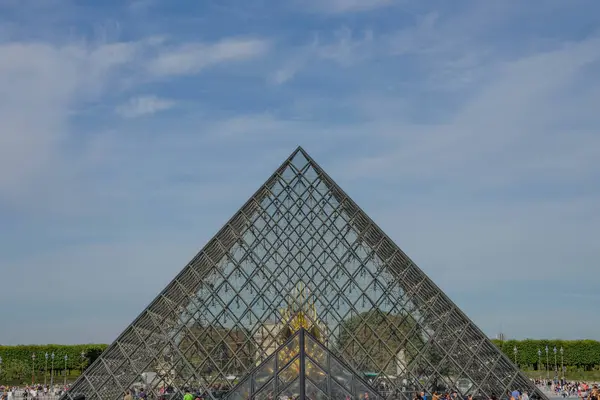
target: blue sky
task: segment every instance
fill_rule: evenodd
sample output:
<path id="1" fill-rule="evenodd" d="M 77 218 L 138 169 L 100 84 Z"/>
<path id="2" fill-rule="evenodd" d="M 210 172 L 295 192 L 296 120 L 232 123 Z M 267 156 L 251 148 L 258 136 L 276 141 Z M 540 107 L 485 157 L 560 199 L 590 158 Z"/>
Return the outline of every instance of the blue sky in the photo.
<path id="1" fill-rule="evenodd" d="M 600 338 L 600 262 L 600 4 L 594 1 L 514 1 L 276 0 L 136 1 L 0 0 L 0 308 L 0 344 L 111 342 L 192 257 L 298 144 L 303 146 L 432 279 L 490 336 L 501 330 L 511 338 Z"/>

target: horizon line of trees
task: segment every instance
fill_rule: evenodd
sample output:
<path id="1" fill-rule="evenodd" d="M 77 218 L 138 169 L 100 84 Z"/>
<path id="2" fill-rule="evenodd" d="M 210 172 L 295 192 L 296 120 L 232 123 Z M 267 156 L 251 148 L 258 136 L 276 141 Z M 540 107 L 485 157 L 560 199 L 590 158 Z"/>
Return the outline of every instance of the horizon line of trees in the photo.
<path id="1" fill-rule="evenodd" d="M 65 368 L 69 377 L 74 370 L 82 372 L 97 359 L 108 346 L 104 344 L 70 345 L 63 345 L 50 344 L 46 345 L 20 345 L 10 346 L 0 345 L 0 383 L 7 380 L 16 381 L 30 380 L 33 374 L 39 380 L 44 381 L 43 377 L 53 370 L 55 377 L 64 376 Z M 52 354 L 55 355 L 52 361 Z"/>
<path id="2" fill-rule="evenodd" d="M 561 365 L 568 367 L 574 367 L 585 371 L 589 371 L 600 368 L 600 341 L 587 339 L 581 340 L 554 340 L 542 339 L 506 340 L 492 339 L 492 341 L 509 359 L 517 364 L 522 369 L 544 370 L 547 368 L 552 371 L 557 368 L 560 372 Z M 546 354 L 546 347 L 548 351 Z"/>
<path id="3" fill-rule="evenodd" d="M 589 371 L 600 369 L 600 341 L 594 340 L 554 340 L 542 339 L 506 340 L 492 339 L 493 343 L 513 362 L 525 370 L 559 370 L 563 366 L 569 369 L 575 368 L 580 370 Z M 19 380 L 31 375 L 33 369 L 38 377 L 50 372 L 52 366 L 50 354 L 54 353 L 54 374 L 62 374 L 65 368 L 65 355 L 67 356 L 66 368 L 69 375 L 74 371 L 83 371 L 97 359 L 109 345 L 103 344 L 71 345 L 26 345 L 0 346 L 0 380 Z M 379 315 L 370 315 L 377 322 L 376 326 L 382 327 Z M 353 321 L 349 321 L 346 327 L 351 330 L 356 325 Z M 399 326 L 400 329 L 408 329 L 411 324 L 406 322 L 405 326 Z M 342 345 L 343 350 L 352 352 L 351 348 Z M 380 353 L 376 352 L 373 355 L 377 361 L 383 361 L 376 356 Z M 392 345 L 396 345 L 395 340 L 391 339 Z M 35 353 L 35 364 L 32 357 Z M 48 358 L 46 363 L 46 353 Z"/>

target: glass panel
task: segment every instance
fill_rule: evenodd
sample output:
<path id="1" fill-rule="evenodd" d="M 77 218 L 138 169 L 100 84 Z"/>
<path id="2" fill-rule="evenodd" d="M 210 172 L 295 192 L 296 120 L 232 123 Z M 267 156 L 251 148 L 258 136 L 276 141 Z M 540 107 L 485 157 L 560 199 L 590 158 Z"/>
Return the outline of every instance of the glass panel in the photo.
<path id="1" fill-rule="evenodd" d="M 312 400 L 323 400 L 328 399 L 328 396 L 319 388 L 310 381 L 306 379 L 305 384 L 305 395 L 307 399 Z M 326 392 L 326 387 L 325 390 Z"/>
<path id="2" fill-rule="evenodd" d="M 294 357 L 298 355 L 299 351 L 299 338 L 297 334 L 292 340 L 281 349 L 279 351 L 277 355 L 278 360 L 277 361 L 278 365 L 278 369 L 284 368 L 287 363 Z"/>
<path id="3" fill-rule="evenodd" d="M 331 381 L 331 398 L 336 400 L 341 399 L 348 400 L 352 398 L 349 391 L 346 390 L 334 381 Z"/>
<path id="4" fill-rule="evenodd" d="M 305 348 L 307 355 L 308 355 L 319 364 L 324 367 L 327 365 L 327 350 L 318 343 L 314 341 L 308 334 L 305 338 Z"/>
<path id="5" fill-rule="evenodd" d="M 286 384 L 294 380 L 299 376 L 300 364 L 300 360 L 297 356 L 290 364 L 278 373 L 279 380 L 285 384 Z"/>
<path id="6" fill-rule="evenodd" d="M 350 390 L 352 383 L 353 374 L 349 370 L 344 367 L 336 360 L 332 357 L 330 360 L 330 373 L 331 377 L 338 381 L 340 384 L 348 390 Z"/>
<path id="7" fill-rule="evenodd" d="M 255 395 L 254 399 L 257 400 L 271 400 L 274 398 L 275 388 L 275 378 L 268 383 L 257 393 Z"/>
<path id="8" fill-rule="evenodd" d="M 314 363 L 308 358 L 305 361 L 305 373 L 306 377 L 312 380 L 323 392 L 327 392 L 327 374 L 322 370 Z"/>
<path id="9" fill-rule="evenodd" d="M 275 372 L 275 359 L 274 357 L 264 362 L 258 369 L 254 374 L 255 390 L 259 390 L 263 385 L 265 383 L 273 377 Z"/>
<path id="10" fill-rule="evenodd" d="M 300 394 L 300 384 L 298 379 L 284 389 L 279 392 L 278 396 L 279 398 L 286 397 L 290 398 L 299 396 Z"/>
<path id="11" fill-rule="evenodd" d="M 247 381 L 243 382 L 235 391 L 229 395 L 229 398 L 234 399 L 242 399 L 244 400 L 249 398 L 251 394 L 251 383 L 248 379 Z"/>
<path id="12" fill-rule="evenodd" d="M 358 399 L 364 399 L 371 398 L 369 399 L 377 398 L 377 397 L 373 391 L 361 382 L 357 380 L 356 380 L 355 384 L 356 394 Z"/>

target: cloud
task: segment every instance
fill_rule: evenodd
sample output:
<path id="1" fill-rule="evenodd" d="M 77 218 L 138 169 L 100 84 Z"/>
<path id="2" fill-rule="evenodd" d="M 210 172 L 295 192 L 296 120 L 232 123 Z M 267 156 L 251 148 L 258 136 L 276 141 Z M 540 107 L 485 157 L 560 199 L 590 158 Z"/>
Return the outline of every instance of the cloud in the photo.
<path id="1" fill-rule="evenodd" d="M 420 135 L 410 135 L 410 142 L 403 140 L 396 146 L 389 147 L 387 154 L 366 158 L 356 163 L 351 173 L 380 174 L 426 178 L 446 178 L 473 179 L 475 174 L 480 175 L 485 168 L 487 178 L 483 184 L 520 180 L 542 175 L 559 179 L 578 179 L 584 171 L 593 171 L 590 167 L 600 155 L 600 138 L 592 133 L 597 122 L 589 105 L 599 100 L 598 83 L 591 83 L 596 89 L 588 87 L 588 95 L 571 97 L 569 110 L 563 109 L 565 88 L 584 78 L 587 65 L 600 61 L 599 38 L 592 38 L 578 43 L 568 43 L 555 50 L 531 55 L 509 62 L 501 62 L 492 67 L 495 79 L 483 84 L 476 94 L 466 100 L 452 119 L 442 123 L 405 127 L 418 130 Z M 580 126 L 574 129 L 564 125 L 566 121 Z M 531 157 L 542 150 L 545 158 Z M 471 165 L 482 165 L 474 171 Z M 577 116 L 583 117 L 578 123 Z"/>
<path id="2" fill-rule="evenodd" d="M 335 14 L 359 12 L 369 11 L 391 6 L 399 2 L 396 0 L 371 0 L 367 1 L 357 0 L 324 0 L 322 1 L 317 1 L 310 3 L 309 2 L 311 9 L 326 13 Z"/>
<path id="3" fill-rule="evenodd" d="M 4 128 L 0 137 L 0 202 L 15 204 L 33 195 L 32 191 L 41 190 L 38 183 L 72 179 L 72 169 L 65 153 L 68 141 L 72 140 L 72 118 L 74 114 L 85 113 L 87 107 L 103 98 L 108 93 L 119 93 L 151 81 L 158 76 L 163 79 L 173 75 L 197 73 L 206 67 L 245 59 L 265 52 L 268 46 L 265 41 L 255 40 L 224 39 L 214 43 L 187 43 L 175 48 L 170 47 L 159 37 L 152 36 L 135 41 L 125 42 L 94 43 L 87 41 L 70 41 L 66 43 L 22 42 L 0 42 L 0 116 Z M 130 118 L 170 108 L 175 102 L 157 96 L 134 99 L 116 109 L 119 115 Z M 142 74 L 145 65 L 152 72 L 148 75 Z M 86 158 L 80 152 L 79 162 Z"/>
<path id="4" fill-rule="evenodd" d="M 331 36 L 316 35 L 310 43 L 299 47 L 290 52 L 280 67 L 270 74 L 269 78 L 269 82 L 279 85 L 283 84 L 294 79 L 296 75 L 306 69 L 309 69 L 320 62 L 327 62 L 332 63 L 338 66 L 348 67 L 374 56 L 377 45 L 375 41 L 373 32 L 369 30 L 357 33 L 346 27 L 335 30 Z"/>
<path id="5" fill-rule="evenodd" d="M 0 137 L 0 199 L 20 195 L 27 188 L 36 186 L 35 178 L 47 172 L 49 167 L 61 164 L 60 150 L 68 137 L 70 112 L 77 102 L 84 102 L 105 91 L 112 74 L 135 58 L 136 43 L 109 44 L 90 47 L 83 45 L 52 45 L 44 43 L 29 43 L 14 42 L 0 44 L 0 117 L 2 121 L 2 133 Z"/>
<path id="6" fill-rule="evenodd" d="M 221 63 L 229 61 L 237 61 L 257 57 L 263 55 L 268 51 L 269 45 L 267 41 L 259 39 L 228 39 L 213 44 L 195 43 L 181 45 L 161 51 L 156 58 L 149 63 L 147 67 L 150 73 L 157 76 L 182 75 L 194 74 L 205 68 Z"/>
<path id="7" fill-rule="evenodd" d="M 140 96 L 129 99 L 127 102 L 117 107 L 116 113 L 125 118 L 134 118 L 155 113 L 169 109 L 175 106 L 175 102 L 174 101 L 162 98 L 152 95 Z"/>

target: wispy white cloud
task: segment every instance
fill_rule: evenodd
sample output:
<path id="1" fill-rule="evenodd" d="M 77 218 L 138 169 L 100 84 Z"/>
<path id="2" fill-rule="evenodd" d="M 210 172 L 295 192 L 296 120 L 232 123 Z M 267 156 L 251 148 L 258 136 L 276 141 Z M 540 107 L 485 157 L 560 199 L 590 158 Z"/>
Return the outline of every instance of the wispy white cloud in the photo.
<path id="1" fill-rule="evenodd" d="M 321 61 L 328 61 L 338 66 L 347 67 L 375 56 L 377 51 L 379 51 L 379 43 L 375 41 L 373 31 L 369 30 L 356 32 L 346 27 L 334 31 L 330 38 L 322 35 L 315 35 L 310 43 L 294 49 L 287 54 L 279 67 L 269 74 L 269 81 L 276 84 L 283 84 L 291 80 L 304 69 L 308 69 L 313 65 Z"/>
<path id="2" fill-rule="evenodd" d="M 318 11 L 328 13 L 336 14 L 368 11 L 390 6 L 399 3 L 400 0 L 325 0 L 321 0 L 315 1 L 308 2 L 310 9 Z"/>
<path id="3" fill-rule="evenodd" d="M 153 74 L 158 76 L 181 75 L 195 74 L 205 68 L 229 61 L 237 61 L 252 58 L 263 55 L 268 51 L 269 47 L 268 41 L 257 39 L 227 39 L 214 44 L 194 43 L 181 45 L 161 51 L 157 57 L 148 64 L 148 70 Z"/>
<path id="4" fill-rule="evenodd" d="M 38 180 L 47 181 L 70 174 L 63 150 L 71 134 L 71 117 L 88 102 L 96 101 L 111 90 L 117 93 L 148 82 L 157 77 L 164 78 L 174 75 L 196 73 L 209 66 L 234 61 L 238 61 L 264 53 L 268 48 L 267 42 L 256 39 L 225 39 L 215 43 L 187 44 L 174 48 L 166 47 L 164 40 L 158 37 L 149 37 L 136 41 L 93 44 L 81 41 L 58 44 L 38 42 L 16 42 L 0 43 L 0 96 L 5 100 L 0 103 L 0 117 L 4 123 L 0 140 L 0 201 L 19 202 L 19 198 L 31 196 L 30 190 L 39 190 Z M 153 97 L 141 97 L 117 108 L 117 113 L 124 117 L 134 117 L 167 109 L 174 105 L 174 101 Z M 148 66 L 150 75 L 143 76 L 144 66 Z"/>
<path id="5" fill-rule="evenodd" d="M 61 164 L 60 150 L 68 137 L 70 113 L 75 102 L 83 101 L 105 91 L 112 73 L 133 60 L 136 46 L 132 43 L 101 45 L 93 48 L 83 45 L 71 45 L 59 46 L 43 43 L 15 43 L 0 44 L 0 98 L 0 117 L 3 127 L 0 136 L 0 198 L 21 195 L 26 188 L 36 187 L 37 183 L 31 180 L 54 169 L 49 167 Z"/>
<path id="6" fill-rule="evenodd" d="M 488 171 L 486 182 L 494 181 L 517 180 L 541 174 L 572 179 L 581 176 L 581 169 L 568 167 L 569 160 L 585 170 L 591 171 L 591 163 L 600 158 L 600 137 L 591 133 L 599 121 L 594 118 L 590 121 L 594 102 L 600 101 L 599 92 L 588 87 L 593 98 L 574 96 L 568 102 L 578 104 L 577 113 L 585 117 L 574 130 L 564 123 L 576 124 L 572 111 L 560 106 L 565 102 L 564 89 L 580 79 L 584 79 L 585 67 L 591 63 L 600 61 L 599 38 L 591 38 L 578 43 L 566 43 L 554 50 L 530 55 L 511 62 L 500 62 L 489 67 L 488 75 L 495 79 L 484 83 L 475 95 L 468 97 L 457 113 L 443 123 L 414 126 L 406 122 L 406 129 L 416 129 L 420 134 L 408 142 L 405 137 L 383 132 L 390 139 L 398 138 L 398 147 L 388 147 L 387 154 L 367 158 L 355 163 L 351 173 L 377 174 L 384 173 L 399 176 L 411 175 L 415 177 L 460 176 L 464 179 L 472 179 L 474 174 L 482 174 L 481 167 L 474 171 L 471 165 L 480 165 Z M 544 159 L 532 158 L 533 154 L 541 151 L 546 155 Z M 381 104 L 390 100 L 382 97 Z M 584 120 L 588 126 L 580 126 Z M 593 86 L 600 89 L 594 81 Z M 568 176 L 561 175 L 570 171 Z"/>
<path id="7" fill-rule="evenodd" d="M 117 107 L 116 112 L 121 116 L 127 118 L 134 118 L 155 113 L 169 109 L 175 106 L 176 103 L 172 100 L 163 98 L 153 95 L 149 95 L 145 96 L 140 96 L 129 99 L 127 102 Z"/>

